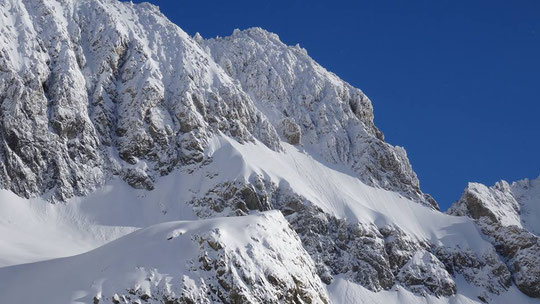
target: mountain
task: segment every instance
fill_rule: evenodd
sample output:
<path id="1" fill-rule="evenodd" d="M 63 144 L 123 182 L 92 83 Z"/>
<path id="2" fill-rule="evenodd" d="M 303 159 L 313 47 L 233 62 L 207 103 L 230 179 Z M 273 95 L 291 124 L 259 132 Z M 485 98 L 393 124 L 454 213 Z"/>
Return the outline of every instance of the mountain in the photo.
<path id="1" fill-rule="evenodd" d="M 475 183 L 470 183 L 465 190 L 461 198 L 448 210 L 449 214 L 472 217 L 479 228 L 490 240 L 498 251 L 506 260 L 512 272 L 514 281 L 521 291 L 532 297 L 540 297 L 540 246 L 540 226 L 538 222 L 540 215 L 540 177 L 535 180 L 523 180 L 510 184 L 503 180 L 490 187 Z"/>
<path id="2" fill-rule="evenodd" d="M 236 70 L 247 75 L 233 78 L 214 59 L 211 53 L 166 18 L 152 5 L 119 4 L 113 1 L 5 1 L 2 6 L 3 21 L 1 66 L 2 118 L 1 132 L 3 140 L 1 178 L 3 187 L 25 197 L 47 194 L 54 200 L 62 201 L 75 196 L 84 196 L 102 185 L 113 176 L 119 176 L 134 187 L 152 189 L 155 180 L 177 168 L 201 163 L 204 159 L 202 152 L 213 135 L 224 134 L 240 142 L 259 141 L 276 151 L 281 149 L 280 138 L 304 146 L 317 148 L 317 154 L 330 162 L 353 168 L 367 183 L 402 192 L 406 196 L 437 206 L 432 199 L 425 199 L 403 149 L 388 145 L 382 139 L 382 134 L 373 124 L 373 115 L 370 101 L 360 90 L 353 88 L 315 63 L 301 49 L 288 47 L 277 40 L 276 36 L 255 28 L 237 36 L 237 42 L 259 36 L 259 47 L 269 47 L 268 52 L 283 53 L 289 60 L 265 63 L 266 71 Z M 242 47 L 246 52 L 253 48 L 253 56 L 258 56 L 255 40 Z M 228 40 L 211 43 L 215 49 L 227 48 Z M 222 64 L 232 61 L 221 57 Z M 260 91 L 268 92 L 266 98 Z M 239 65 L 249 62 L 234 62 Z"/>
<path id="3" fill-rule="evenodd" d="M 156 6 L 109 0 L 5 0 L 0 3 L 0 184 L 0 290 L 4 301 L 28 303 L 474 303 L 538 303 L 537 248 L 531 245 L 540 193 L 516 186 L 510 195 L 516 202 L 500 201 L 505 195 L 481 203 L 479 217 L 470 211 L 468 200 L 463 198 L 446 214 L 440 212 L 436 202 L 422 190 L 404 149 L 387 144 L 381 131 L 374 125 L 372 104 L 365 94 L 314 62 L 303 48 L 283 44 L 276 35 L 257 28 L 234 32 L 230 37 L 210 39 L 187 34 L 161 14 Z M 500 227 L 516 231 L 528 244 L 510 244 Z M 500 219 L 484 223 L 480 216 L 516 207 L 514 214 L 503 212 Z"/>

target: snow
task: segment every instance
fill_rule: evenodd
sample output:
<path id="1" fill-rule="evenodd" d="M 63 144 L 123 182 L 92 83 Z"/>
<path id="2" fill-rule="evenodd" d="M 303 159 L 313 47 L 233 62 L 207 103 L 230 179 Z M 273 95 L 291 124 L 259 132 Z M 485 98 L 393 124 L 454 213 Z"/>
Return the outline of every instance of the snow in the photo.
<path id="1" fill-rule="evenodd" d="M 207 220 L 165 222 L 136 231 L 99 248 L 80 255 L 41 262 L 0 268 L 0 286 L 2 286 L 2 301 L 9 303 L 42 303 L 46 304 L 67 303 L 91 303 L 95 298 L 109 302 L 132 289 L 131 298 L 136 293 L 141 296 L 145 295 L 157 300 L 164 296 L 181 296 L 188 288 L 190 293 L 206 295 L 203 291 L 205 285 L 217 284 L 217 279 L 197 267 L 201 257 L 213 253 L 204 251 L 200 241 L 217 242 L 214 249 L 229 257 L 235 263 L 229 265 L 245 277 L 251 277 L 270 285 L 264 278 L 271 272 L 275 278 L 286 280 L 292 273 L 309 286 L 324 297 L 324 290 L 314 271 L 314 266 L 301 246 L 299 240 L 289 228 L 287 222 L 279 212 L 271 211 L 261 214 L 236 218 L 218 218 Z M 256 301 L 258 285 L 253 285 L 254 290 L 247 291 L 252 300 Z M 276 286 L 267 285 L 268 290 L 272 290 Z M 163 286 L 166 294 L 160 294 Z M 314 278 L 318 279 L 310 282 Z"/>
<path id="2" fill-rule="evenodd" d="M 531 180 L 527 179 L 515 182 L 510 185 L 513 195 L 519 204 L 520 206 L 520 217 L 521 225 L 527 230 L 539 236 L 540 236 L 540 177 Z"/>
<path id="3" fill-rule="evenodd" d="M 491 245 L 480 236 L 472 220 L 466 218 L 450 216 L 415 203 L 394 192 L 365 185 L 355 177 L 353 173 L 345 167 L 321 162 L 308 153 L 284 142 L 284 152 L 275 152 L 260 144 L 240 144 L 226 137 L 213 137 L 207 153 L 212 156 L 216 164 L 227 164 L 227 167 L 214 171 L 220 172 L 220 178 L 226 180 L 235 180 L 240 178 L 248 182 L 253 173 L 259 174 L 281 186 L 288 186 L 296 193 L 315 203 L 326 212 L 351 222 L 374 223 L 380 227 L 387 225 L 396 226 L 421 240 L 426 240 L 436 244 L 469 248 L 481 253 Z"/>
<path id="4" fill-rule="evenodd" d="M 21 198 L 6 190 L 0 190 L 0 208 L 1 212 L 0 223 L 0 267 L 37 261 L 76 254 L 90 250 L 107 242 L 117 237 L 133 231 L 132 227 L 114 226 L 108 226 L 91 223 L 75 210 L 75 206 L 69 206 L 53 205 L 41 199 L 35 199 L 29 200 Z"/>
<path id="5" fill-rule="evenodd" d="M 106 256 L 119 254 L 127 262 L 135 263 L 141 256 L 137 254 L 123 255 L 115 252 L 139 252 L 135 250 L 120 250 L 126 240 L 110 241 L 142 227 L 146 236 L 159 232 L 163 239 L 172 236 L 182 237 L 198 225 L 207 225 L 194 221 L 189 226 L 166 223 L 172 221 L 196 219 L 191 207 L 186 203 L 224 181 L 239 180 L 249 181 L 256 173 L 309 199 L 327 212 L 351 222 L 374 223 L 378 225 L 392 225 L 421 240 L 427 240 L 436 245 L 455 246 L 481 253 L 491 247 L 480 235 L 470 219 L 446 215 L 411 201 L 395 193 L 365 185 L 344 168 L 329 165 L 316 160 L 305 151 L 284 143 L 284 151 L 276 152 L 261 143 L 240 144 L 227 136 L 216 136 L 211 141 L 205 153 L 214 160 L 210 163 L 193 172 L 178 171 L 158 180 L 153 191 L 135 190 L 120 180 L 114 180 L 88 196 L 74 198 L 64 203 L 54 205 L 39 199 L 22 199 L 5 190 L 1 191 L 0 208 L 0 230 L 5 237 L 0 242 L 0 262 L 5 266 L 47 260 L 43 263 L 4 268 L 0 268 L 0 285 L 4 291 L 8 291 L 20 281 L 8 279 L 20 272 L 17 276 L 30 282 L 23 285 L 32 290 L 39 290 L 34 295 L 53 291 L 64 298 L 69 295 L 61 293 L 83 288 L 77 285 L 64 286 L 63 291 L 47 286 L 39 286 L 41 280 L 30 278 L 46 272 L 56 273 L 68 265 L 71 273 L 85 273 L 81 280 L 89 279 L 94 273 L 87 269 L 72 269 L 78 265 L 92 265 L 82 257 L 93 256 L 92 260 L 107 260 L 112 264 L 127 265 Z M 149 255 L 144 261 L 163 269 L 173 266 L 180 270 L 180 264 L 168 265 L 157 264 L 174 258 Z M 71 258 L 50 261 L 49 259 L 83 253 L 97 247 L 95 251 Z M 226 222 L 244 223 L 249 219 L 235 218 Z M 111 272 L 128 276 L 127 268 Z M 113 281 L 123 284 L 129 281 L 126 276 Z M 59 280 L 68 274 L 59 273 L 56 278 Z M 73 281 L 91 287 L 90 282 Z M 233 245 L 236 233 L 227 242 Z M 143 242 L 154 244 L 153 237 Z M 158 227 L 146 229 L 150 224 Z"/>
<path id="6" fill-rule="evenodd" d="M 211 39 L 201 42 L 201 45 L 206 46 L 213 58 L 229 76 L 238 80 L 243 90 L 250 96 L 258 110 L 262 112 L 287 141 L 290 134 L 279 129 L 282 122 L 289 120 L 291 129 L 299 130 L 294 142 L 304 147 L 310 147 L 313 155 L 317 155 L 332 163 L 345 165 L 353 169 L 355 176 L 367 184 L 398 192 L 418 202 L 428 205 L 437 206 L 434 201 L 429 202 L 420 191 L 417 177 L 410 165 L 404 149 L 392 146 L 384 142 L 383 135 L 374 125 L 371 101 L 361 90 L 353 87 L 319 65 L 303 50 L 296 47 L 288 46 L 281 42 L 276 34 L 270 33 L 260 28 L 252 28 L 242 31 L 235 31 L 230 37 Z"/>
<path id="7" fill-rule="evenodd" d="M 469 191 L 481 199 L 489 210 L 494 213 L 496 217 L 500 220 L 501 224 L 505 226 L 515 225 L 522 228 L 519 212 L 519 207 L 518 203 L 510 192 L 509 189 L 508 182 L 502 181 L 497 183 L 494 187 L 490 188 L 478 183 L 469 183 L 468 187 Z"/>
<path id="8" fill-rule="evenodd" d="M 450 297 L 436 297 L 432 295 L 420 296 L 400 286 L 396 286 L 388 291 L 373 292 L 363 287 L 348 281 L 338 276 L 328 288 L 329 296 L 333 303 L 378 304 L 398 303 L 403 304 L 436 304 L 440 303 L 451 304 L 479 304 L 484 303 L 474 295 L 479 293 L 477 288 L 469 284 L 462 278 L 457 280 L 459 293 Z M 489 303 L 518 303 L 522 304 L 531 303 L 538 303 L 538 300 L 528 297 L 523 294 L 513 285 L 509 291 L 501 295 L 497 296 L 492 295 L 489 300 Z"/>
<path id="9" fill-rule="evenodd" d="M 0 239 L 0 266 L 32 262 L 52 258 L 73 255 L 90 250 L 136 229 L 171 220 L 196 220 L 191 207 L 184 203 L 193 197 L 193 188 L 199 187 L 205 178 L 200 174 L 176 174 L 165 177 L 156 185 L 155 191 L 147 191 L 134 189 L 121 180 L 115 179 L 100 189 L 85 197 L 76 197 L 65 203 L 51 204 L 41 198 L 29 199 L 20 198 L 8 190 L 0 190 L 0 232 L 4 237 Z"/>
<path id="10" fill-rule="evenodd" d="M 423 194 L 403 148 L 389 145 L 374 125 L 371 103 L 365 95 L 313 61 L 302 48 L 283 45 L 278 36 L 258 28 L 235 32 L 230 37 L 204 40 L 198 35 L 193 39 L 149 4 L 122 3 L 112 0 L 30 1 L 9 0 L 0 2 L 0 96 L 3 101 L 1 133 L 6 142 L 0 150 L 0 179 L 2 186 L 30 199 L 21 198 L 8 190 L 0 190 L 0 293 L 4 302 L 52 303 L 93 302 L 93 298 L 120 299 L 129 288 L 144 294 L 179 294 L 183 285 L 196 302 L 207 297 L 205 283 L 216 284 L 217 269 L 205 272 L 193 268 L 208 249 L 193 241 L 202 236 L 221 242 L 211 258 L 229 258 L 240 262 L 232 273 L 241 272 L 257 284 L 249 287 L 232 275 L 229 279 L 245 290 L 246 302 L 272 302 L 280 294 L 298 288 L 296 281 L 307 282 L 305 293 L 316 300 L 327 297 L 312 260 L 280 212 L 274 211 L 233 218 L 199 219 L 190 203 L 223 183 L 250 183 L 257 177 L 300 196 L 325 212 L 351 225 L 362 223 L 380 237 L 370 239 L 385 244 L 379 228 L 392 226 L 416 247 L 425 244 L 406 264 L 407 271 L 457 281 L 458 295 L 447 298 L 422 297 L 396 284 L 392 290 L 374 293 L 338 274 L 327 291 L 335 303 L 390 303 L 472 303 L 483 290 L 470 284 L 458 274 L 451 279 L 437 257 L 427 251 L 429 246 L 467 252 L 475 259 L 496 252 L 470 218 L 446 215 L 434 210 L 436 204 Z M 540 227 L 540 178 L 496 185 L 497 189 L 471 183 L 470 189 L 488 201 L 488 207 L 499 216 L 504 225 L 518 225 L 538 234 Z M 495 303 L 532 301 L 512 287 L 508 291 L 491 299 Z M 276 288 L 267 274 L 279 279 L 284 289 Z M 492 268 L 483 267 L 477 279 L 482 280 Z"/>
<path id="11" fill-rule="evenodd" d="M 436 245 L 459 246 L 464 249 L 470 248 L 479 253 L 490 247 L 489 243 L 482 239 L 472 221 L 466 218 L 446 215 L 413 202 L 395 193 L 365 185 L 344 168 L 327 166 L 295 146 L 284 144 L 284 152 L 276 152 L 259 143 L 240 144 L 228 137 L 213 137 L 206 154 L 214 160 L 202 170 L 191 172 L 177 172 L 161 178 L 153 191 L 135 190 L 119 180 L 114 180 L 102 188 L 87 196 L 74 198 L 63 204 L 54 205 L 39 199 L 28 200 L 20 198 L 6 190 L 1 190 L 0 209 L 0 228 L 4 237 L 1 241 L 0 260 L 3 266 L 30 262 L 82 253 L 138 228 L 173 220 L 196 220 L 192 208 L 185 203 L 224 181 L 239 180 L 249 181 L 254 174 L 259 174 L 284 187 L 289 187 L 295 192 L 306 197 L 327 212 L 351 222 L 374 223 L 379 226 L 392 225 L 421 240 L 427 240 Z"/>
<path id="12" fill-rule="evenodd" d="M 504 226 L 517 226 L 538 235 L 540 234 L 540 224 L 538 220 L 540 217 L 540 176 L 536 179 L 526 179 L 514 182 L 511 184 L 503 180 L 490 187 L 484 185 L 479 183 L 469 183 L 465 192 L 476 197 L 483 205 L 486 209 L 490 211 L 498 222 Z M 468 213 L 466 205 L 458 201 L 449 211 L 456 214 L 464 215 Z"/>

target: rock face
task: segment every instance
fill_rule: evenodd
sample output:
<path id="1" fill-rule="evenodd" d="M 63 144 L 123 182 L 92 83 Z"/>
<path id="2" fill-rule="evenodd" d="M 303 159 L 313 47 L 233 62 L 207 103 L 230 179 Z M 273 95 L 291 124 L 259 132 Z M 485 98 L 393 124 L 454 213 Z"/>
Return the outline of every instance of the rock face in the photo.
<path id="1" fill-rule="evenodd" d="M 422 294 L 430 292 L 438 296 L 450 296 L 456 293 L 456 286 L 452 278 L 445 268 L 445 265 L 441 262 L 432 254 L 423 250 L 421 250 L 416 252 L 413 256 L 401 270 L 398 275 L 399 281 L 410 288 L 417 293 Z"/>
<path id="2" fill-rule="evenodd" d="M 306 50 L 298 46 L 290 47 L 282 43 L 276 34 L 269 33 L 259 28 L 254 28 L 244 31 L 235 30 L 229 37 L 199 41 L 229 76 L 239 81 L 243 90 L 255 98 L 257 107 L 282 131 L 282 135 L 290 144 L 301 144 L 317 150 L 327 161 L 349 165 L 365 183 L 399 192 L 408 197 L 434 208 L 439 208 L 434 200 L 420 191 L 419 182 L 409 163 L 405 150 L 400 147 L 394 147 L 384 142 L 382 132 L 373 124 L 373 109 L 370 101 L 365 94 L 327 71 L 308 56 Z"/>
<path id="3" fill-rule="evenodd" d="M 475 183 L 470 183 L 459 200 L 447 212 L 454 215 L 468 216 L 474 219 L 480 229 L 491 241 L 499 253 L 506 258 L 508 267 L 516 284 L 521 291 L 532 297 L 540 298 L 540 241 L 538 235 L 538 218 L 540 210 L 540 178 L 533 180 L 523 180 L 509 184 L 505 181 L 501 181 L 490 187 Z"/>
<path id="4" fill-rule="evenodd" d="M 181 183 L 190 184 L 186 179 L 205 174 L 203 185 L 181 188 L 193 196 L 182 195 L 170 210 L 184 210 L 177 206 L 185 203 L 200 221 L 164 223 L 144 229 L 79 256 L 39 264 L 38 268 L 63 278 L 70 274 L 86 274 L 57 294 L 51 286 L 52 304 L 73 301 L 69 287 L 85 302 L 104 303 L 330 303 L 329 288 L 342 279 L 372 293 L 389 292 L 402 287 L 410 294 L 428 299 L 460 296 L 459 283 L 482 292 L 477 298 L 484 302 L 511 289 L 513 281 L 528 296 L 539 297 L 538 197 L 540 179 L 509 184 L 502 182 L 491 188 L 472 183 L 449 213 L 471 217 L 493 244 L 484 241 L 471 220 L 441 214 L 435 201 L 422 191 L 404 149 L 385 142 L 382 132 L 374 125 L 372 104 L 365 94 L 315 63 L 303 48 L 283 44 L 276 35 L 257 28 L 235 32 L 229 37 L 204 40 L 199 34 L 191 37 L 164 17 L 155 6 L 108 0 L 5 0 L 0 3 L 0 175 L 0 187 L 27 198 L 39 198 L 70 204 L 74 196 L 86 196 L 115 178 L 124 180 L 140 198 L 158 187 L 167 175 L 182 174 Z M 223 138 L 258 153 L 274 156 L 283 171 L 262 170 L 245 160 L 246 155 L 233 149 L 221 159 L 212 154 Z M 8 284 L 15 289 L 29 282 L 40 288 L 42 283 L 29 266 L 0 269 L 0 278 L 22 278 Z M 403 207 L 386 202 L 403 202 L 411 217 L 400 226 L 397 218 L 383 213 Z M 452 236 L 466 231 L 474 233 L 482 246 L 453 240 Z M 82 212 L 90 212 L 91 217 L 103 212 L 97 205 L 68 214 L 76 224 Z M 328 187 L 330 177 L 337 177 L 350 188 Z M 430 220 L 429 215 L 457 225 L 456 231 Z M 235 173 L 204 171 L 213 165 L 213 169 L 233 168 Z M 303 188 L 314 191 L 317 195 L 299 194 Z M 140 205 L 149 210 L 162 202 Z M 82 266 L 96 264 L 101 268 L 86 269 Z M 146 217 L 133 211 L 138 221 Z M 354 191 L 365 185 L 365 193 Z M 169 212 L 162 205 L 159 214 Z M 253 157 L 258 163 L 269 160 Z M 221 167 L 218 162 L 235 164 Z"/>
<path id="5" fill-rule="evenodd" d="M 276 150 L 280 149 L 280 136 L 292 145 L 313 145 L 328 161 L 349 165 L 366 183 L 399 192 L 419 202 L 437 208 L 436 203 L 420 191 L 418 179 L 412 170 L 404 150 L 385 143 L 381 132 L 374 126 L 371 102 L 362 92 L 346 83 L 314 62 L 302 48 L 285 46 L 276 36 L 261 29 L 237 31 L 229 38 L 206 41 L 198 35 L 193 39 L 163 16 L 156 7 L 149 4 L 136 5 L 109 0 L 21 1 L 10 0 L 0 3 L 0 14 L 4 15 L 0 37 L 3 47 L 0 53 L 1 149 L 0 185 L 24 197 L 47 194 L 58 200 L 87 194 L 101 185 L 112 176 L 120 176 L 133 187 L 151 189 L 157 177 L 168 174 L 175 168 L 201 162 L 208 138 L 215 134 L 226 134 L 241 142 L 257 140 Z"/>
<path id="6" fill-rule="evenodd" d="M 167 174 L 177 166 L 202 162 L 202 151 L 209 136 L 220 132 L 231 136 L 242 142 L 257 139 L 273 149 L 280 148 L 278 136 L 274 128 L 243 91 L 190 37 L 160 14 L 156 7 L 148 4 L 136 5 L 107 0 L 65 1 L 59 6 L 53 1 L 10 1 L 0 3 L 0 11 L 4 16 L 0 38 L 3 48 L 0 57 L 0 80 L 2 160 L 0 180 L 2 185 L 20 195 L 30 197 L 50 192 L 55 199 L 64 200 L 75 195 L 84 195 L 101 185 L 112 175 L 121 176 L 133 187 L 151 189 L 155 177 Z"/>
<path id="7" fill-rule="evenodd" d="M 287 118 L 282 119 L 279 125 L 279 129 L 281 130 L 282 137 L 283 136 L 289 144 L 296 145 L 300 144 L 301 140 L 301 134 L 302 134 L 300 126 L 293 119 L 289 117 L 285 117 Z"/>
<path id="8" fill-rule="evenodd" d="M 439 246 L 403 232 L 398 226 L 378 226 L 373 223 L 350 223 L 325 212 L 305 198 L 283 187 L 265 181 L 263 176 L 258 176 L 247 184 L 240 182 L 218 184 L 215 188 L 209 190 L 205 195 L 190 202 L 199 217 L 208 218 L 219 216 L 239 216 L 246 215 L 255 210 L 261 211 L 273 209 L 280 210 L 300 238 L 304 247 L 315 263 L 318 275 L 325 284 L 331 284 L 336 276 L 340 275 L 372 291 L 388 290 L 394 286 L 400 285 L 419 295 L 433 295 L 439 297 L 448 297 L 456 294 L 457 288 L 453 277 L 459 274 L 464 277 L 467 282 L 484 290 L 481 297 L 489 300 L 491 295 L 498 295 L 507 291 L 511 284 L 511 274 L 506 265 L 500 261 L 494 247 L 480 255 L 473 251 L 451 246 Z"/>

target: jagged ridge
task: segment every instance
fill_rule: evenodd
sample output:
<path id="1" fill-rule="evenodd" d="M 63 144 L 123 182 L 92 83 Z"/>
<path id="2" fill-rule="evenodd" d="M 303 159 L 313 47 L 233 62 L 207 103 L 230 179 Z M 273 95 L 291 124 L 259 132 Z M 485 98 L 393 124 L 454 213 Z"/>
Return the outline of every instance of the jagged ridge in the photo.
<path id="1" fill-rule="evenodd" d="M 1 37 L 4 47 L 1 54 L 0 88 L 2 103 L 2 165 L 0 179 L 2 186 L 26 198 L 50 192 L 54 199 L 64 200 L 75 195 L 86 195 L 114 175 L 120 176 L 135 187 L 151 189 L 156 178 L 176 168 L 203 161 L 202 152 L 212 134 L 224 133 L 242 142 L 257 139 L 276 151 L 280 149 L 279 136 L 292 143 L 308 147 L 327 160 L 352 167 L 364 182 L 401 193 L 422 203 L 437 207 L 433 199 L 423 195 L 403 149 L 385 144 L 381 132 L 374 126 L 371 102 L 361 91 L 352 87 L 318 65 L 301 48 L 285 46 L 275 35 L 259 29 L 236 32 L 229 38 L 204 41 L 197 35 L 196 42 L 149 4 L 136 5 L 107 0 L 21 1 L 9 0 L 0 6 L 5 18 Z"/>
<path id="2" fill-rule="evenodd" d="M 530 295 L 536 295 L 521 288 L 531 282 L 514 262 L 504 264 L 491 245 L 483 241 L 470 220 L 453 218 L 434 211 L 438 207 L 432 198 L 422 193 L 404 149 L 385 143 L 381 132 L 374 126 L 371 102 L 364 94 L 315 63 L 302 48 L 283 45 L 276 35 L 257 28 L 235 32 L 229 37 L 204 40 L 199 34 L 192 38 L 165 18 L 156 7 L 148 4 L 137 5 L 109 0 L 11 0 L 0 3 L 2 49 L 0 53 L 0 158 L 0 185 L 24 197 L 43 197 L 69 203 L 71 197 L 88 195 L 118 176 L 135 188 L 151 190 L 169 175 L 204 176 L 205 188 L 189 188 L 194 198 L 176 204 L 189 203 L 198 217 L 241 216 L 272 209 L 279 209 L 293 229 L 282 228 L 302 259 L 301 267 L 310 287 L 304 291 L 292 274 L 283 281 L 268 278 L 251 286 L 280 286 L 268 293 L 252 294 L 244 289 L 243 297 L 231 296 L 229 281 L 241 287 L 250 280 L 233 276 L 209 289 L 214 297 L 204 299 L 205 286 L 199 297 L 166 298 L 169 285 L 163 284 L 150 291 L 155 297 L 124 286 L 105 295 L 95 291 L 96 300 L 120 301 L 131 295 L 158 302 L 177 301 L 214 301 L 293 302 L 298 299 L 325 302 L 328 298 L 321 290 L 320 281 L 330 285 L 342 279 L 373 292 L 382 292 L 403 286 L 409 293 L 428 298 L 454 296 L 463 299 L 457 278 L 461 276 L 473 289 L 479 300 L 502 299 L 512 291 L 511 272 L 517 285 Z M 221 277 L 220 271 L 203 258 L 201 262 L 211 276 Z M 442 233 L 447 230 L 471 235 L 459 241 Z M 269 160 L 294 169 L 273 170 L 272 165 L 258 165 Z M 198 249 L 202 255 L 219 247 L 213 241 Z M 410 219 L 396 219 L 396 208 L 403 208 Z M 239 158 L 238 168 L 219 166 Z M 268 155 L 268 159 L 247 159 L 253 154 Z M 212 261 L 218 264 L 225 258 L 218 253 Z M 263 225 L 255 225 L 253 233 L 257 234 Z M 537 249 L 529 249 L 527 256 L 536 253 Z M 497 246 L 506 244 L 495 237 Z M 224 241 L 221 247 L 232 246 Z"/>

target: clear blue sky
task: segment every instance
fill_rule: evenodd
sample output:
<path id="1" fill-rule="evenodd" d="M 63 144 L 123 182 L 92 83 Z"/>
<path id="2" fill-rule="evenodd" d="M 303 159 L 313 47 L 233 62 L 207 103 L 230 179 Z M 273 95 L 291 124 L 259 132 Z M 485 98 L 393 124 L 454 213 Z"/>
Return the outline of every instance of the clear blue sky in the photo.
<path id="1" fill-rule="evenodd" d="M 537 177 L 540 173 L 540 0 L 497 1 L 281 1 L 221 1 L 153 0 L 170 19 L 192 35 L 199 31 L 204 37 L 227 36 L 236 28 L 259 26 L 275 33 L 287 44 L 300 44 L 319 63 L 353 85 L 362 89 L 371 99 L 374 104 L 376 125 L 385 133 L 387 142 L 405 147 L 424 191 L 432 194 L 444 210 L 460 196 L 468 180 L 491 184 L 501 179 L 512 180 Z"/>

